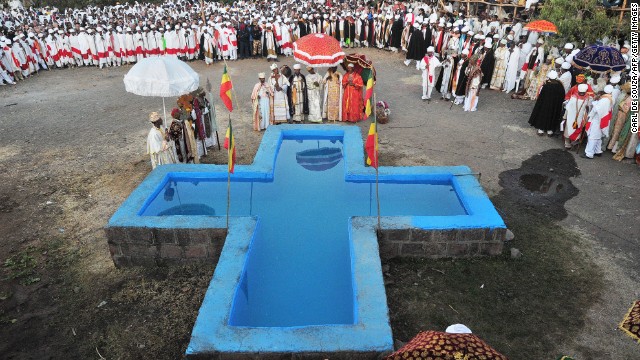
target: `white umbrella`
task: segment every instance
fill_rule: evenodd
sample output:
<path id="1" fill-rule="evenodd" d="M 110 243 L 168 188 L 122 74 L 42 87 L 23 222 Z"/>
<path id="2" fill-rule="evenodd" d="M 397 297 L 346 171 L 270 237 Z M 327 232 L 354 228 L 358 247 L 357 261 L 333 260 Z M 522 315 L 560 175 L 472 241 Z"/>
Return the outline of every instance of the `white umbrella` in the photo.
<path id="1" fill-rule="evenodd" d="M 199 86 L 199 75 L 187 64 L 179 59 L 175 56 L 161 56 L 145 58 L 134 65 L 124 77 L 126 91 L 137 95 L 146 96 L 157 96 L 163 98 L 164 121 L 166 127 L 166 111 L 164 101 L 164 97 L 173 97 L 183 95 L 196 90 Z"/>

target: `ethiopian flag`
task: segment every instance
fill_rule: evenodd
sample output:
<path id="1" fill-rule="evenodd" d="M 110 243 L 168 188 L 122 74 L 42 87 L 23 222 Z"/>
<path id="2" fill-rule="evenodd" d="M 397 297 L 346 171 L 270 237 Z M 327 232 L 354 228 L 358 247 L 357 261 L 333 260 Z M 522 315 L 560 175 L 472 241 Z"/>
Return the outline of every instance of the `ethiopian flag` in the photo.
<path id="1" fill-rule="evenodd" d="M 365 144 L 365 150 L 367 154 L 367 158 L 366 163 L 371 166 L 377 169 L 378 167 L 378 142 L 377 123 L 375 117 L 370 126 L 369 132 Z"/>
<path id="2" fill-rule="evenodd" d="M 372 110 L 372 106 L 373 84 L 374 82 L 373 77 L 373 73 L 372 69 L 363 69 L 362 74 L 363 81 L 365 85 L 365 113 L 368 118 L 371 114 Z"/>
<path id="3" fill-rule="evenodd" d="M 232 87 L 232 83 L 230 78 L 228 74 L 226 64 L 224 70 L 222 76 L 220 88 L 220 97 L 222 101 L 229 111 L 232 112 L 233 108 L 232 101 L 232 92 L 231 94 Z"/>
<path id="4" fill-rule="evenodd" d="M 228 169 L 229 173 L 234 173 L 234 167 L 236 159 L 235 141 L 232 130 L 231 119 L 229 119 L 229 125 L 226 134 L 224 144 L 224 148 L 228 150 Z"/>

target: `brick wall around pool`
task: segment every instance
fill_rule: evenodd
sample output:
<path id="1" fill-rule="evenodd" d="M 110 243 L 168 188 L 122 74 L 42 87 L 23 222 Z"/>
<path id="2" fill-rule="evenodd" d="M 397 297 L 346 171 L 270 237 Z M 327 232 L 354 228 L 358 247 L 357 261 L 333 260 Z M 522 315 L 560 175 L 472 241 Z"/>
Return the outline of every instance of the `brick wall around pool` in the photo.
<path id="1" fill-rule="evenodd" d="M 190 229 L 183 228 L 116 227 L 109 226 L 105 228 L 110 253 L 116 267 L 145 266 L 159 266 L 217 262 L 226 237 L 227 229 L 213 228 Z M 383 260 L 399 257 L 448 258 L 462 258 L 499 255 L 502 251 L 507 228 L 441 229 L 419 229 L 415 228 L 383 229 L 377 235 L 380 255 Z"/>
<path id="2" fill-rule="evenodd" d="M 107 226 L 105 230 L 107 236 L 110 254 L 116 267 L 180 265 L 190 263 L 216 263 L 224 244 L 227 233 L 226 229 L 214 228 L 203 228 L 199 229 L 181 228 L 118 227 Z"/>

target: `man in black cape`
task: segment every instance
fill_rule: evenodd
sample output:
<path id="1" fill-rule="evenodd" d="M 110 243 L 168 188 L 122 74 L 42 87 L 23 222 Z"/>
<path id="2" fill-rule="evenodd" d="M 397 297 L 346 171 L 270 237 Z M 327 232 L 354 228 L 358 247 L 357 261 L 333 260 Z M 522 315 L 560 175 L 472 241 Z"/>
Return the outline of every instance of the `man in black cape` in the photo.
<path id="1" fill-rule="evenodd" d="M 289 111 L 291 116 L 291 121 L 301 122 L 305 120 L 305 116 L 309 114 L 308 97 L 306 78 L 300 71 L 301 67 L 300 64 L 293 64 L 294 73 L 287 77 L 290 85 L 287 88 L 287 94 L 289 107 Z M 302 113 L 296 112 L 296 106 L 297 104 L 293 102 L 293 95 L 292 91 L 296 83 L 301 85 L 302 101 Z"/>
<path id="2" fill-rule="evenodd" d="M 399 15 L 395 15 L 395 19 L 391 27 L 391 39 L 390 46 L 392 51 L 397 52 L 401 47 L 401 43 L 403 28 L 403 20 Z"/>
<path id="3" fill-rule="evenodd" d="M 495 60 L 494 51 L 491 45 L 485 42 L 484 49 L 484 57 L 482 61 L 481 68 L 483 75 L 481 82 L 481 86 L 484 90 L 490 83 L 493 75 L 495 64 Z"/>
<path id="4" fill-rule="evenodd" d="M 564 86 L 558 79 L 557 71 L 553 70 L 547 75 L 548 79 L 544 84 L 541 89 L 529 120 L 529 124 L 537 129 L 537 133 L 541 136 L 546 132 L 548 136 L 553 136 L 554 132 L 558 131 L 563 111 L 563 105 L 565 94 Z"/>
<path id="5" fill-rule="evenodd" d="M 455 92 L 456 100 L 456 104 L 460 104 L 464 101 L 464 97 L 466 96 L 467 83 L 468 79 L 468 68 L 470 61 L 470 57 L 466 57 L 459 65 L 460 66 L 459 77 L 457 81 Z M 455 73 L 452 73 L 452 79 L 455 75 Z"/>
<path id="6" fill-rule="evenodd" d="M 416 60 L 416 68 L 418 68 L 419 63 L 425 56 L 427 47 L 431 45 L 431 31 L 428 26 L 428 19 L 425 19 L 421 25 L 421 29 L 413 31 L 409 40 L 407 50 L 406 59 L 404 63 L 408 66 L 412 60 Z"/>
<path id="7" fill-rule="evenodd" d="M 307 35 L 308 33 L 307 25 L 306 16 L 302 17 L 301 17 L 298 22 L 299 36 L 300 38 Z"/>
<path id="8" fill-rule="evenodd" d="M 352 48 L 354 47 L 356 24 L 354 19 L 350 13 L 344 20 L 343 29 L 343 35 L 345 44 Z"/>

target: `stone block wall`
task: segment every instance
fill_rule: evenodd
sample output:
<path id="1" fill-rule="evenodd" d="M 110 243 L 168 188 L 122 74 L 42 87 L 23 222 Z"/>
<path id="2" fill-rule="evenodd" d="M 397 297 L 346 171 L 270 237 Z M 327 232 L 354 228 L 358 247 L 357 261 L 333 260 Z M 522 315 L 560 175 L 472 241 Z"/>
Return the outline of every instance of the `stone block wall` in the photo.
<path id="1" fill-rule="evenodd" d="M 491 228 L 430 230 L 405 228 L 407 229 L 383 229 L 378 232 L 378 240 L 381 258 L 385 260 L 396 257 L 456 258 L 484 256 L 493 256 L 501 254 L 503 247 L 507 228 Z"/>
<path id="2" fill-rule="evenodd" d="M 192 263 L 216 263 L 222 249 L 227 233 L 226 229 L 205 228 L 201 229 L 174 228 L 116 227 L 106 227 L 105 231 L 107 236 L 110 253 L 116 267 L 143 266 L 156 266 Z"/>

